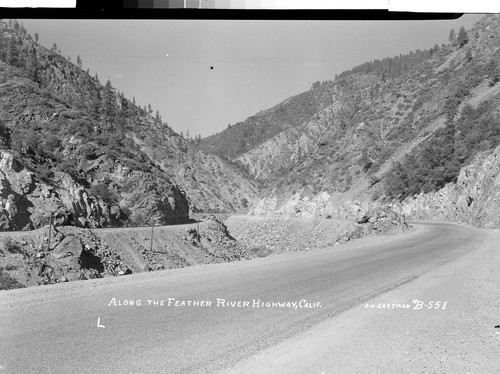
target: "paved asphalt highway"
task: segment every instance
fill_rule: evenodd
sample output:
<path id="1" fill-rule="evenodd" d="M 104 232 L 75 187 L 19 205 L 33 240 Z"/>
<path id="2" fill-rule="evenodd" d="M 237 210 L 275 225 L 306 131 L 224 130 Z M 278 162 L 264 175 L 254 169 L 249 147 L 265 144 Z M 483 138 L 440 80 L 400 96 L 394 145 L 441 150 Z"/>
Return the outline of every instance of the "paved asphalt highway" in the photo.
<path id="1" fill-rule="evenodd" d="M 212 265 L 41 287 L 0 292 L 0 373 L 181 373 L 212 372 L 229 367 L 241 360 L 389 290 L 411 281 L 417 277 L 473 249 L 481 239 L 480 232 L 466 227 L 449 224 L 419 224 L 417 232 L 388 238 L 366 239 L 326 250 L 282 255 L 236 263 Z M 140 305 L 122 305 L 139 301 Z"/>

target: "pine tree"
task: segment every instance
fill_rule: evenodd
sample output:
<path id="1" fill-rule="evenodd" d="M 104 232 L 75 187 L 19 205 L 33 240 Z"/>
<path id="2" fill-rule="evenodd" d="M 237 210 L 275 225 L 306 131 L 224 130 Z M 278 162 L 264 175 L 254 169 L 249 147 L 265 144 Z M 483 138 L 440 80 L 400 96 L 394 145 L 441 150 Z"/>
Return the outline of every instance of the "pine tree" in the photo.
<path id="1" fill-rule="evenodd" d="M 39 34 L 37 33 L 35 33 L 35 38 L 34 36 L 35 42 L 35 44 L 38 44 L 39 40 Z"/>
<path id="2" fill-rule="evenodd" d="M 465 56 L 466 61 L 469 62 L 473 59 L 472 53 L 471 53 L 470 49 L 468 49 Z"/>
<path id="3" fill-rule="evenodd" d="M 431 55 L 433 55 L 437 52 L 439 51 L 439 47 L 436 43 L 433 48 L 432 46 L 432 48 L 429 51 Z"/>
<path id="4" fill-rule="evenodd" d="M 19 63 L 18 62 L 19 53 L 16 41 L 14 36 L 11 36 L 8 41 L 7 45 L 6 58 L 6 63 L 15 66 Z"/>
<path id="5" fill-rule="evenodd" d="M 36 52 L 37 51 L 33 50 L 28 54 L 28 56 L 26 60 L 26 68 L 28 75 L 28 76 L 32 81 L 37 82 L 39 81 L 39 75 L 38 77 L 39 70 L 39 66 Z"/>
<path id="6" fill-rule="evenodd" d="M 96 118 L 98 118 L 101 110 L 101 97 L 99 91 L 94 88 L 91 88 L 90 93 L 91 108 L 94 116 Z"/>
<path id="7" fill-rule="evenodd" d="M 82 61 L 79 55 L 77 57 L 77 65 L 81 70 L 82 66 Z"/>
<path id="8" fill-rule="evenodd" d="M 488 76 L 490 80 L 490 84 L 489 82 L 490 87 L 491 87 L 500 81 L 500 71 L 494 58 L 491 58 L 489 62 L 486 65 L 484 70 L 485 72 Z"/>
<path id="9" fill-rule="evenodd" d="M 448 39 L 450 43 L 453 43 L 454 42 L 456 38 L 456 34 L 454 29 L 451 29 L 449 34 L 449 38 Z"/>
<path id="10" fill-rule="evenodd" d="M 460 48 L 467 44 L 469 40 L 468 37 L 467 33 L 464 27 L 462 26 L 459 31 L 458 35 L 457 42 Z"/>
<path id="11" fill-rule="evenodd" d="M 55 53 L 57 52 L 58 48 L 56 43 L 54 43 L 52 47 L 51 51 Z"/>
<path id="12" fill-rule="evenodd" d="M 112 130 L 114 127 L 113 123 L 118 112 L 118 107 L 117 105 L 115 93 L 110 81 L 109 78 L 103 90 L 101 112 L 105 122 Z"/>
<path id="13" fill-rule="evenodd" d="M 5 55 L 4 50 L 6 41 L 4 36 L 3 31 L 0 30 L 0 59 L 1 61 L 5 61 Z"/>

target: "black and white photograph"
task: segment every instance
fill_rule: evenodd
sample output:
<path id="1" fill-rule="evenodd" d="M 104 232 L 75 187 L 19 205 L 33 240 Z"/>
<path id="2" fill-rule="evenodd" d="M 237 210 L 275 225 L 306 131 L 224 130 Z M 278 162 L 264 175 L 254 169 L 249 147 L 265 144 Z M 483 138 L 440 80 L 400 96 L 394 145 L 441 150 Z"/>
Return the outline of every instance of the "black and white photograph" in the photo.
<path id="1" fill-rule="evenodd" d="M 93 373 L 500 373 L 500 13 L 410 15 L 381 19 L 354 12 L 347 17 L 300 16 L 296 13 L 226 13 L 236 17 L 193 17 L 197 9 L 184 9 L 174 17 L 120 17 L 112 18 L 84 17 L 71 19 L 30 16 L 0 19 L 0 374 Z M 199 1 L 164 2 L 182 8 Z"/>

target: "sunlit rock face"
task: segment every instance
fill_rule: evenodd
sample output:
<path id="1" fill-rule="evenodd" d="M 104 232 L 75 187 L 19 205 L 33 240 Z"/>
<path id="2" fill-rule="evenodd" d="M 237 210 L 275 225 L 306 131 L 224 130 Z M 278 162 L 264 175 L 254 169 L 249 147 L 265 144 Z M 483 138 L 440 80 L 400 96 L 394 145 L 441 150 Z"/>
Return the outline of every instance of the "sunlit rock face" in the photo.
<path id="1" fill-rule="evenodd" d="M 405 199 L 401 204 L 394 204 L 394 209 L 411 218 L 418 219 L 453 221 L 488 228 L 500 228 L 500 146 L 494 150 L 482 153 L 476 156 L 472 163 L 461 170 L 456 184 L 449 184 L 437 192 L 419 195 L 414 198 Z"/>

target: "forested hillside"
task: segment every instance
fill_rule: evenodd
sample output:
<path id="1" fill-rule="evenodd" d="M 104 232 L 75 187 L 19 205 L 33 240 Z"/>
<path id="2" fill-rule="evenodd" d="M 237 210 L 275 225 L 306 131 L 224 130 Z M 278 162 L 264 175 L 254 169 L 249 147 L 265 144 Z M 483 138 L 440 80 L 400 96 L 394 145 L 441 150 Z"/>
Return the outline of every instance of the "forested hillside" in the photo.
<path id="1" fill-rule="evenodd" d="M 318 82 L 306 93 L 295 96 L 274 107 L 243 122 L 236 130 L 234 126 L 202 142 L 203 149 L 221 154 L 239 164 L 253 176 L 267 185 L 262 199 L 252 211 L 257 214 L 294 214 L 305 215 L 328 214 L 329 205 L 332 211 L 335 199 L 337 205 L 346 199 L 358 199 L 372 201 L 388 201 L 438 190 L 448 183 L 455 183 L 460 171 L 480 152 L 493 149 L 499 144 L 500 56 L 500 21 L 498 15 L 487 15 L 470 30 L 450 30 L 449 43 L 397 56 L 367 62 L 337 75 L 334 81 Z M 308 115 L 296 116 L 296 108 L 307 107 L 311 97 L 320 97 L 318 111 L 302 112 Z M 259 137 L 258 141 L 253 140 L 240 147 L 235 147 L 254 135 Z M 260 117 L 263 129 L 257 130 L 255 123 Z M 291 127 L 290 122 L 281 118 L 296 118 Z"/>
<path id="2" fill-rule="evenodd" d="M 2 227 L 6 229 L 19 229 L 39 226 L 47 223 L 49 214 L 53 211 L 56 223 L 95 227 L 115 225 L 143 224 L 147 222 L 170 223 L 188 221 L 190 210 L 238 211 L 245 208 L 256 194 L 256 186 L 246 179 L 238 169 L 213 156 L 190 150 L 189 143 L 170 128 L 157 110 L 154 116 L 150 104 L 141 107 L 114 88 L 109 80 L 103 86 L 96 75 L 92 76 L 83 67 L 84 63 L 79 56 L 75 64 L 62 56 L 56 45 L 48 49 L 39 44 L 37 33 L 33 38 L 17 20 L 0 23 L 0 132 L 3 179 L 1 197 L 6 200 L 11 194 L 17 210 L 16 215 L 4 215 Z M 185 170 L 195 169 L 196 183 L 186 177 Z M 234 185 L 228 185 L 227 180 L 234 180 Z M 217 184 L 226 185 L 222 190 Z"/>
<path id="3" fill-rule="evenodd" d="M 321 83 L 315 82 L 310 90 L 288 99 L 272 108 L 258 113 L 248 118 L 244 121 L 228 127 L 225 131 L 203 139 L 197 147 L 202 150 L 219 156 L 229 160 L 234 160 L 239 156 L 261 144 L 281 132 L 290 128 L 294 128 L 307 121 L 318 112 L 332 103 L 333 86 L 331 81 Z"/>
<path id="4" fill-rule="evenodd" d="M 18 222 L 4 223 L 6 227 L 37 227 L 47 220 L 47 211 L 54 211 L 60 222 L 70 222 L 90 226 L 137 224 L 147 221 L 176 222 L 188 219 L 189 211 L 246 211 L 254 202 L 266 207 L 266 214 L 272 211 L 305 214 L 299 206 L 304 199 L 325 201 L 358 198 L 376 201 L 400 200 L 419 193 L 435 191 L 456 180 L 460 171 L 479 152 L 493 149 L 499 142 L 500 21 L 498 15 L 488 15 L 469 30 L 450 31 L 449 43 L 393 57 L 370 61 L 338 75 L 333 81 L 315 82 L 309 90 L 234 125 L 211 137 L 191 142 L 176 134 L 150 105 L 141 106 L 114 89 L 110 81 L 103 85 L 83 68 L 84 62 L 78 57 L 75 65 L 61 56 L 55 44 L 50 50 L 42 46 L 17 22 L 2 23 L 0 35 L 0 136 L 2 140 L 4 173 L 7 177 L 1 197 L 13 196 L 19 208 Z"/>

